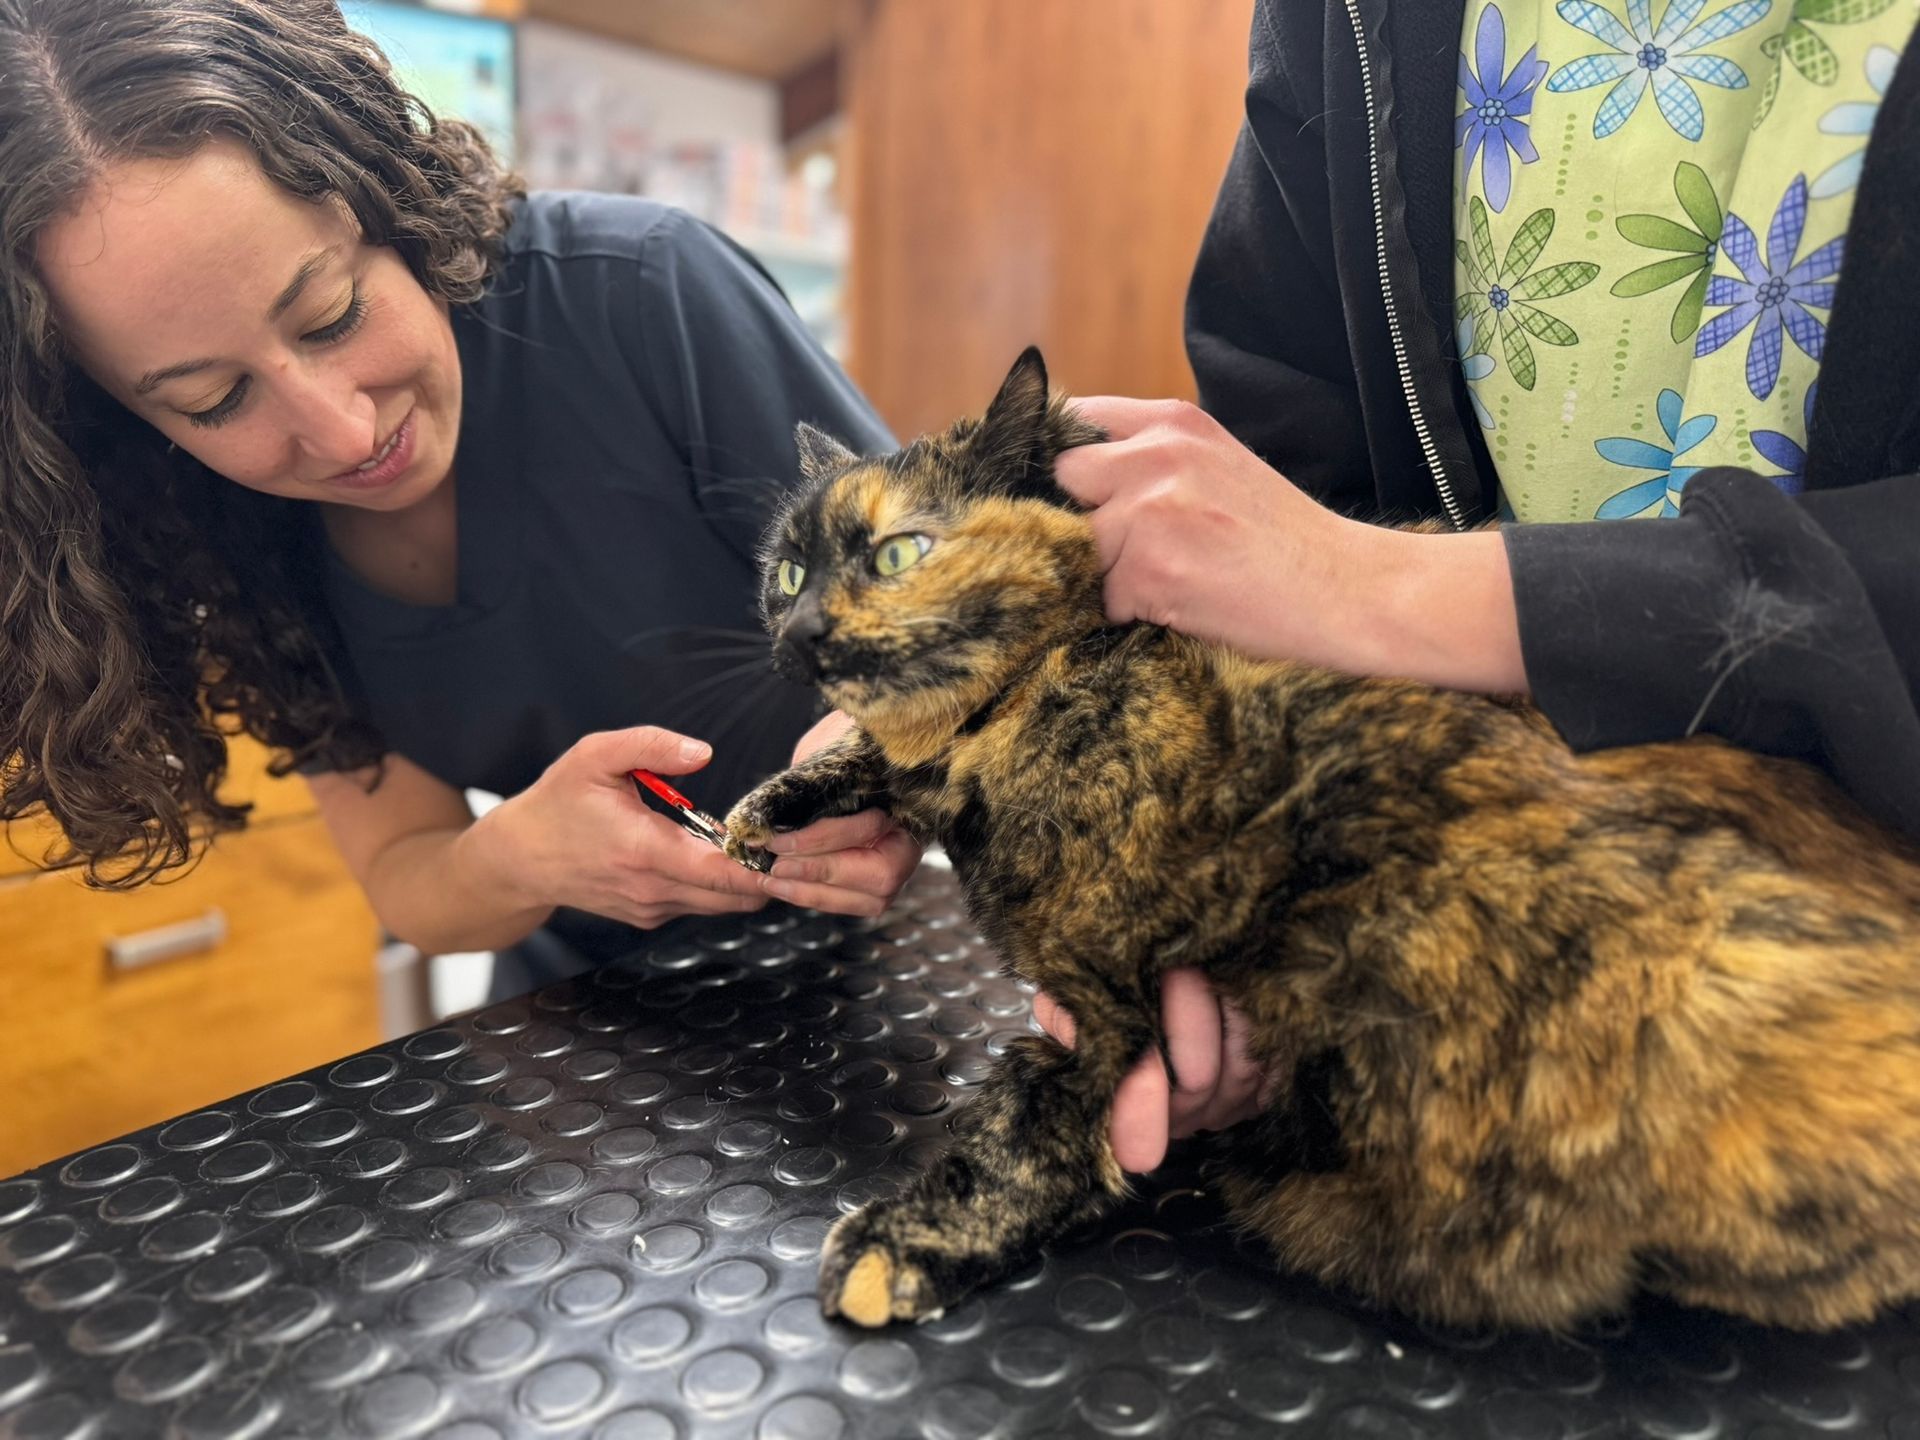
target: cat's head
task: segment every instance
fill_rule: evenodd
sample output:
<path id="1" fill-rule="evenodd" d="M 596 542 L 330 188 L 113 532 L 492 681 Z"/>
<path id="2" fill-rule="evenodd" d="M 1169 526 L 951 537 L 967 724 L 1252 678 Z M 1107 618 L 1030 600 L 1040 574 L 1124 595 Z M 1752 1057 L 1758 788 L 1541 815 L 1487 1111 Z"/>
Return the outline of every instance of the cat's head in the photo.
<path id="1" fill-rule="evenodd" d="M 1050 643 L 1100 624 L 1101 578 L 1090 529 L 1081 508 L 1053 479 L 1053 460 L 1064 449 L 1104 438 L 1050 393 L 1041 353 L 1031 347 L 1020 356 L 986 412 L 884 457 L 862 458 L 805 424 L 797 432 L 803 480 L 774 522 L 762 547 L 762 610 L 782 673 L 820 688 L 830 701 L 866 724 L 933 725 L 946 715 L 956 724 Z"/>

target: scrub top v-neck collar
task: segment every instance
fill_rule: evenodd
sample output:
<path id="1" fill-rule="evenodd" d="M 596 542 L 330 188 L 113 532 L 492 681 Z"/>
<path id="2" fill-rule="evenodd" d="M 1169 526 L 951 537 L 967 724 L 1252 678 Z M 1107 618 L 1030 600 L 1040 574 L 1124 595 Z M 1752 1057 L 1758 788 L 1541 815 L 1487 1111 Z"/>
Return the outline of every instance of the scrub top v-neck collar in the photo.
<path id="1" fill-rule="evenodd" d="M 396 598 L 373 587 L 328 543 L 325 549 L 329 600 L 344 622 L 364 633 L 390 640 L 445 633 L 483 620 L 500 610 L 516 595 L 523 576 L 520 512 L 523 497 L 526 458 L 522 453 L 525 427 L 497 415 L 487 415 L 470 399 L 475 391 L 464 383 L 477 362 L 473 327 L 486 323 L 465 307 L 454 307 L 451 317 L 465 394 L 453 470 L 456 493 L 456 568 L 454 601 L 448 605 L 422 605 Z"/>

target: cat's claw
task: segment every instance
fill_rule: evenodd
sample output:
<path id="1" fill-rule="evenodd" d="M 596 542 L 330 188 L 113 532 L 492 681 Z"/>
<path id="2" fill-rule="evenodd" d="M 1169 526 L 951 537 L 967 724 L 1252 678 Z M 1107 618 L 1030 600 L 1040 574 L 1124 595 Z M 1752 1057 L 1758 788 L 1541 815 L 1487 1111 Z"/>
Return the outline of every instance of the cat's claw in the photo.
<path id="1" fill-rule="evenodd" d="M 723 846 L 726 854 L 740 864 L 751 865 L 764 849 L 764 840 L 747 839 L 730 829 Z"/>
<path id="2" fill-rule="evenodd" d="M 724 822 L 726 833 L 724 848 L 729 856 L 741 864 L 749 863 L 750 852 L 763 850 L 775 832 L 765 815 L 763 807 L 755 803 L 761 792 L 757 790 L 746 797 L 730 811 Z"/>

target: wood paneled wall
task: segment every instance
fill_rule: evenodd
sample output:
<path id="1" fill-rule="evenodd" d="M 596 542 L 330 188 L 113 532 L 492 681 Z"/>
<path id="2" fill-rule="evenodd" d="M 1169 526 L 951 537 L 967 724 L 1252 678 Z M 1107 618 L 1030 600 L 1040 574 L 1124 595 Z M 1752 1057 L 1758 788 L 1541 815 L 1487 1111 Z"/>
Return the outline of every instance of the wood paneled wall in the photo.
<path id="1" fill-rule="evenodd" d="M 1057 384 L 1079 394 L 1194 395 L 1180 330 L 1184 293 L 1199 240 L 1241 120 L 1251 0 L 854 0 L 847 23 L 848 179 L 853 228 L 849 296 L 849 368 L 886 419 L 903 438 L 980 409 L 1024 344 L 1040 343 Z"/>

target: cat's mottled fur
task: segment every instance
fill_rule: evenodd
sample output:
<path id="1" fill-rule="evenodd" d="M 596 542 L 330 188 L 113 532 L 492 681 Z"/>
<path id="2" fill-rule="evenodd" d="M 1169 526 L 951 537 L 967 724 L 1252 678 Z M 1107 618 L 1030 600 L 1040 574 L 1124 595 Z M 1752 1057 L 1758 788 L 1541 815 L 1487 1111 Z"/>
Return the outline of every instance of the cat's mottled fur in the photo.
<path id="1" fill-rule="evenodd" d="M 1017 1042 L 955 1120 L 951 1149 L 906 1193 L 846 1217 L 828 1237 L 820 1282 L 825 1309 L 868 1325 L 927 1316 L 1013 1271 L 1124 1192 L 1107 1133 L 1115 1086 L 1159 1035 L 1160 976 L 1193 965 L 1248 1018 L 1256 1058 L 1284 1079 L 1265 1114 L 1223 1136 L 1219 1185 L 1237 1220 L 1269 1239 L 1281 1263 L 1440 1322 L 1559 1326 L 1622 1305 L 1639 1285 L 1769 1322 L 1830 1327 L 1920 1290 L 1920 853 L 1874 826 L 1814 770 L 1703 739 L 1575 756 L 1530 706 L 1244 657 L 1149 625 L 1108 626 L 1090 526 L 1051 478 L 1060 450 L 1098 437 L 1063 408 L 1030 350 L 984 416 L 881 459 L 859 459 L 811 431 L 800 436 L 807 479 L 768 536 L 765 608 L 781 664 L 815 683 L 860 729 L 749 794 L 727 820 L 738 848 L 818 817 L 880 804 L 951 856 L 974 919 L 1014 973 L 1042 986 L 1076 1018 L 1076 1050 L 1037 1036 Z"/>

